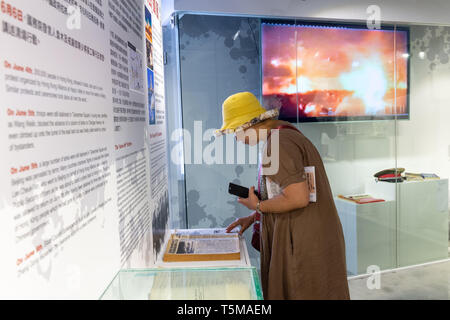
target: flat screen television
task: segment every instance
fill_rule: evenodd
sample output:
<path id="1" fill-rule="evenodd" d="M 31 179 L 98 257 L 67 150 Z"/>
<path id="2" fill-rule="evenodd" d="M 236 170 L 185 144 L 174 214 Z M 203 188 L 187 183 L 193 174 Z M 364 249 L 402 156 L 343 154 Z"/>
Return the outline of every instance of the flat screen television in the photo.
<path id="1" fill-rule="evenodd" d="M 262 93 L 264 105 L 280 108 L 280 119 L 295 122 L 347 121 L 396 119 L 409 119 L 409 30 L 405 28 L 382 27 L 378 30 L 359 25 L 300 23 L 275 22 L 271 20 L 263 20 L 261 36 L 262 54 Z"/>

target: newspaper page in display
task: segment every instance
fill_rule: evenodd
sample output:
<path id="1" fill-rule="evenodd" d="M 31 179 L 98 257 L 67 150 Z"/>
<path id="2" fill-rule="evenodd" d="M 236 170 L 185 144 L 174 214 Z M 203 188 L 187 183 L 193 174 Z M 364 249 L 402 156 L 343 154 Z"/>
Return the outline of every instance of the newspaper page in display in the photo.
<path id="1" fill-rule="evenodd" d="M 209 229 L 177 229 L 174 231 L 174 235 L 179 236 L 190 236 L 209 235 L 230 235 L 230 233 L 227 233 L 225 228 L 211 228 Z"/>
<path id="2" fill-rule="evenodd" d="M 240 246 L 238 234 L 227 234 L 219 229 L 205 231 L 199 230 L 193 230 L 191 234 L 186 230 L 179 230 L 172 234 L 167 246 L 166 252 L 164 256 L 163 261 L 167 262 L 190 261 L 231 260 L 240 260 Z"/>

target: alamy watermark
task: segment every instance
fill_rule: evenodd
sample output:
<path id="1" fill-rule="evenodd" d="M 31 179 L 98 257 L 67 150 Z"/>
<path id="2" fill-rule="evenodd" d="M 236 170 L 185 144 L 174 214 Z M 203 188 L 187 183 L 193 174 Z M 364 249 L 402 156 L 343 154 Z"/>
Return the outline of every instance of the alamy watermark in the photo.
<path id="1" fill-rule="evenodd" d="M 208 165 L 219 164 L 257 164 L 259 160 L 264 167 L 264 171 L 266 175 L 272 175 L 278 173 L 280 148 L 279 141 L 279 130 L 259 129 L 250 128 L 244 131 L 219 137 L 215 137 L 215 129 L 208 129 L 204 132 L 202 121 L 195 121 L 194 126 L 193 135 L 188 129 L 178 129 L 172 132 L 170 138 L 171 142 L 176 144 L 171 148 L 170 157 L 172 162 L 178 165 L 187 164 L 204 164 Z M 264 143 L 268 138 L 270 133 L 270 152 Z M 247 144 L 250 148 L 246 147 Z"/>
<path id="2" fill-rule="evenodd" d="M 381 29 L 381 8 L 377 5 L 369 5 L 371 6 L 367 7 L 366 12 L 368 14 L 367 21 L 367 28 L 370 30 L 376 29 L 377 30 Z"/>
<path id="3" fill-rule="evenodd" d="M 381 287 L 381 274 L 380 267 L 376 265 L 372 265 L 367 268 L 367 273 L 370 274 L 370 275 L 367 280 L 366 284 L 368 289 L 371 290 L 380 289 Z"/>
<path id="4" fill-rule="evenodd" d="M 76 291 L 80 289 L 81 287 L 81 270 L 79 266 L 71 264 L 66 267 L 66 286 L 69 291 Z"/>
<path id="5" fill-rule="evenodd" d="M 81 12 L 80 7 L 74 6 L 68 6 L 68 7 L 67 11 L 69 16 L 66 22 L 66 25 L 69 30 L 75 30 L 73 29 L 80 30 L 81 28 Z"/>

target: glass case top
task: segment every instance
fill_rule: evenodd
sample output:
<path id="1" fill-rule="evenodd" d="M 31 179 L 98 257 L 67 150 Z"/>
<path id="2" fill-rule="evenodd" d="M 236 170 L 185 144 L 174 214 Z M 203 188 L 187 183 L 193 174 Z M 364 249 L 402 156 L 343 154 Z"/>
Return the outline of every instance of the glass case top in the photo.
<path id="1" fill-rule="evenodd" d="M 180 268 L 174 269 L 127 269 L 119 271 L 118 273 L 100 298 L 102 300 L 219 300 L 262 300 L 262 294 L 258 274 L 254 267 L 247 268 L 188 268 L 184 269 Z"/>

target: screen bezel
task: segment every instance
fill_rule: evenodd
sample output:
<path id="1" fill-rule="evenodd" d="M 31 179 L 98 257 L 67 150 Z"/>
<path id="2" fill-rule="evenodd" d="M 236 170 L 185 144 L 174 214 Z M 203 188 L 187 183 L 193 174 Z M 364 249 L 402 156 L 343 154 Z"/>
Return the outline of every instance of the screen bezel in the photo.
<path id="1" fill-rule="evenodd" d="M 379 115 L 351 116 L 333 116 L 313 117 L 281 118 L 279 119 L 293 123 L 329 122 L 346 122 L 353 121 L 357 122 L 364 121 L 391 120 L 410 120 L 410 62 L 411 58 L 410 37 L 410 28 L 405 26 L 398 26 L 387 24 L 382 24 L 379 30 L 401 31 L 406 32 L 406 44 L 409 56 L 407 60 L 407 76 L 406 109 L 406 114 Z M 293 26 L 306 25 L 320 27 L 334 27 L 358 29 L 363 29 L 368 30 L 367 25 L 361 23 L 343 22 L 324 22 L 311 20 L 297 19 L 278 19 L 265 18 L 260 20 L 260 41 L 261 63 L 260 71 L 261 73 L 261 81 L 260 85 L 261 91 L 261 100 L 264 97 L 263 92 L 264 72 L 263 74 L 263 24 L 277 24 L 289 26 Z"/>

